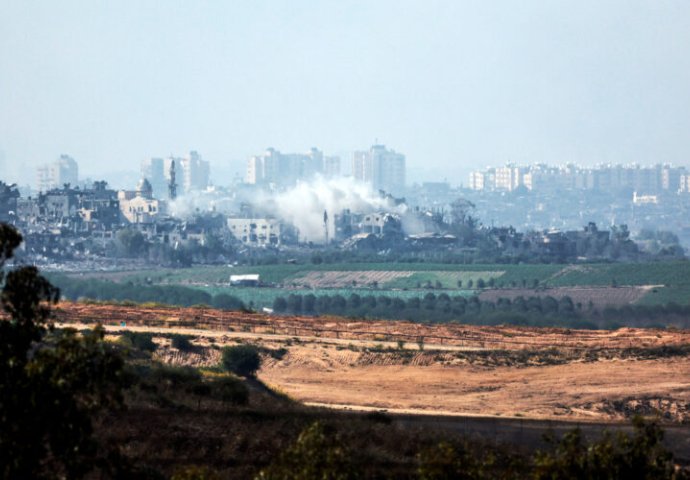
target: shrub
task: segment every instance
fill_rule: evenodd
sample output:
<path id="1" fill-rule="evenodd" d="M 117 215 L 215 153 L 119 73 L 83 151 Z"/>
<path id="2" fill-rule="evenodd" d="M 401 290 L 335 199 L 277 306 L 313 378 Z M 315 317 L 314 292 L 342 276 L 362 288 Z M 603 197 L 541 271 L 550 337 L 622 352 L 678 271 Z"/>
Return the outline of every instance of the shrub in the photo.
<path id="1" fill-rule="evenodd" d="M 223 367 L 230 372 L 247 377 L 254 376 L 256 371 L 260 368 L 261 361 L 258 348 L 252 345 L 240 345 L 236 346 L 223 348 L 222 361 Z"/>
<path id="2" fill-rule="evenodd" d="M 171 340 L 171 346 L 181 351 L 189 351 L 193 350 L 194 346 L 190 341 L 188 336 L 184 335 L 174 335 Z"/>
<path id="3" fill-rule="evenodd" d="M 127 331 L 122 334 L 122 336 L 125 341 L 124 343 L 129 343 L 135 348 L 144 351 L 153 352 L 157 349 L 158 345 L 153 341 L 153 335 L 149 333 L 143 332 L 137 332 Z"/>

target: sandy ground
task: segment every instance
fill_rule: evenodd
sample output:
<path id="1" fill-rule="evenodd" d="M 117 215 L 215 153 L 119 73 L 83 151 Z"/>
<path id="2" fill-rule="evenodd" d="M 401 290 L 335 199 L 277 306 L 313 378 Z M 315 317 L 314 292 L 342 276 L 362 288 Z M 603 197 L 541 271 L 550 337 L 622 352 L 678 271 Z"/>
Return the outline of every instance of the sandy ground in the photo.
<path id="1" fill-rule="evenodd" d="M 364 407 L 389 410 L 393 412 L 514 417 L 549 419 L 570 419 L 582 421 L 624 420 L 640 399 L 644 400 L 640 412 L 649 414 L 660 401 L 664 409 L 674 412 L 680 408 L 684 412 L 690 401 L 690 358 L 654 360 L 618 360 L 529 367 L 480 367 L 472 365 L 361 365 L 352 353 L 353 366 L 348 365 L 347 356 L 314 347 L 312 354 L 292 351 L 280 362 L 268 362 L 260 372 L 262 380 L 296 399 L 304 402 L 346 408 Z M 615 401 L 621 402 L 620 412 L 611 407 Z"/>
<path id="2" fill-rule="evenodd" d="M 621 329 L 614 331 L 599 331 L 510 327 L 472 327 L 464 325 L 422 325 L 405 322 L 356 322 L 338 318 L 275 317 L 208 310 L 99 306 L 61 304 L 57 316 L 63 326 L 92 327 L 82 321 L 99 319 L 112 334 L 122 330 L 146 331 L 168 335 L 174 333 L 190 335 L 202 353 L 184 354 L 169 347 L 169 340 L 161 340 L 164 347 L 157 355 L 161 361 L 202 365 L 218 364 L 220 352 L 209 345 L 233 345 L 240 341 L 256 343 L 272 348 L 285 348 L 287 353 L 278 359 L 267 356 L 259 374 L 260 380 L 300 401 L 339 408 L 388 410 L 392 412 L 446 415 L 469 415 L 579 421 L 624 421 L 634 414 L 657 415 L 671 423 L 690 422 L 690 358 L 689 354 L 643 359 L 622 352 L 632 349 L 656 349 L 690 344 L 690 330 Z M 522 352 L 548 351 L 552 347 L 570 357 L 561 356 L 560 362 L 505 359 L 505 354 L 521 356 Z M 412 340 L 417 335 L 425 336 L 424 351 Z M 404 349 L 399 349 L 398 340 L 405 339 Z M 490 354 L 488 362 L 482 352 Z M 595 359 L 585 357 L 593 352 Z"/>

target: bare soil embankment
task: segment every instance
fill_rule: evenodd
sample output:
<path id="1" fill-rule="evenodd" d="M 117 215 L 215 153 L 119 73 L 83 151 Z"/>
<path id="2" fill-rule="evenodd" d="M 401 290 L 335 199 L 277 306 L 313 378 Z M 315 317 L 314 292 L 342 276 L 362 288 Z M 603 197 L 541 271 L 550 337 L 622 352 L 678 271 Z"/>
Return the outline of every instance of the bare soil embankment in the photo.
<path id="1" fill-rule="evenodd" d="M 355 322 L 340 318 L 280 317 L 200 309 L 144 308 L 99 305 L 61 304 L 55 316 L 63 324 L 78 325 L 101 320 L 113 334 L 122 329 L 143 330 L 159 333 L 162 347 L 156 355 L 165 362 L 210 365 L 219 362 L 218 346 L 244 341 L 286 350 L 278 359 L 266 354 L 259 378 L 299 401 L 342 408 L 384 409 L 397 412 L 586 421 L 622 421 L 636 414 L 657 416 L 669 423 L 690 423 L 690 331 L 641 329 L 603 331 L 510 327 L 476 327 L 460 325 L 423 325 L 406 322 Z M 163 336 L 172 333 L 190 334 L 199 350 L 188 354 L 172 349 Z"/>

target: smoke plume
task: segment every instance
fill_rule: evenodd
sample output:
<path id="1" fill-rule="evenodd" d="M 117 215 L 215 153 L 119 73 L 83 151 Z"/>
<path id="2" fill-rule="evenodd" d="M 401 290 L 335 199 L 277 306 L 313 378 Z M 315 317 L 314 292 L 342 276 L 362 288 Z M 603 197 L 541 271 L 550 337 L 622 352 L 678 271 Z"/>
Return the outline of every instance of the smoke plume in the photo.
<path id="1" fill-rule="evenodd" d="M 334 218 L 344 210 L 360 213 L 385 212 L 404 214 L 407 207 L 403 205 L 395 206 L 391 200 L 374 193 L 369 185 L 348 177 L 329 179 L 318 176 L 310 181 L 299 182 L 296 186 L 284 191 L 272 192 L 257 189 L 225 193 L 221 191 L 193 192 L 180 197 L 170 204 L 170 214 L 180 218 L 187 218 L 195 213 L 213 210 L 226 214 L 238 214 L 242 204 L 249 204 L 255 217 L 271 216 L 282 220 L 293 225 L 298 229 L 301 242 L 323 243 L 325 239 L 323 220 L 324 211 L 328 213 L 329 231 L 332 238 L 334 230 Z"/>

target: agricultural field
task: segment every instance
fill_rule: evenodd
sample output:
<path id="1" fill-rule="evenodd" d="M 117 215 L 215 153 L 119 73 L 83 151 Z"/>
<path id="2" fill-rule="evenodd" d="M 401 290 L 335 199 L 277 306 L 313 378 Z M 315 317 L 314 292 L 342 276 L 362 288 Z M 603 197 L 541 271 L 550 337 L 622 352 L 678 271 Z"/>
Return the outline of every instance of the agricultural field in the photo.
<path id="1" fill-rule="evenodd" d="M 488 282 L 492 280 L 496 281 L 504 275 L 505 271 L 456 271 L 452 272 L 434 271 L 416 272 L 409 277 L 395 280 L 384 286 L 391 288 L 418 288 L 426 286 L 435 288 L 448 289 L 454 290 L 455 289 L 471 288 L 471 285 L 476 285 L 481 280 Z"/>
<path id="2" fill-rule="evenodd" d="M 651 306 L 656 305 L 665 305 L 673 303 L 680 305 L 686 305 L 690 304 L 690 285 L 679 285 L 674 286 L 654 288 L 638 302 L 638 304 Z"/>
<path id="3" fill-rule="evenodd" d="M 574 305 L 586 308 L 591 305 L 596 308 L 617 307 L 638 303 L 642 299 L 651 291 L 652 287 L 635 286 L 629 287 L 559 287 L 536 290 L 519 288 L 502 290 L 495 289 L 482 291 L 479 295 L 480 300 L 496 302 L 501 298 L 514 299 L 521 296 L 526 299 L 530 297 L 544 297 L 548 296 L 558 299 L 565 297 L 570 297 Z"/>
<path id="4" fill-rule="evenodd" d="M 272 284 L 289 284 L 293 280 L 315 272 L 360 272 L 365 271 L 425 273 L 432 272 L 450 272 L 461 275 L 473 275 L 467 278 L 479 279 L 479 275 L 486 275 L 486 272 L 498 273 L 503 272 L 500 276 L 500 280 L 507 287 L 514 281 L 518 286 L 523 280 L 531 283 L 535 278 L 542 282 L 565 268 L 561 265 L 468 265 L 417 263 L 344 263 L 340 264 L 301 265 L 291 264 L 247 266 L 208 266 L 179 269 L 166 268 L 154 269 L 141 269 L 133 271 L 97 272 L 93 271 L 70 273 L 72 277 L 101 279 L 121 282 L 128 281 L 142 283 L 148 281 L 158 284 L 189 284 L 204 283 L 213 284 L 228 283 L 230 275 L 237 275 L 255 273 L 260 274 L 262 282 Z M 458 288 L 452 284 L 446 288 Z"/>
<path id="5" fill-rule="evenodd" d="M 503 271 L 399 271 L 364 270 L 360 271 L 312 271 L 301 273 L 287 279 L 286 282 L 293 286 L 313 288 L 338 288 L 358 286 L 374 286 L 378 288 L 418 289 L 426 286 L 438 289 L 462 289 L 475 284 L 480 280 L 486 281 L 499 279 L 504 273 Z"/>
<path id="6" fill-rule="evenodd" d="M 681 259 L 681 261 L 650 263 L 628 263 L 580 265 L 566 266 L 548 279 L 548 286 L 576 286 L 580 285 L 599 286 L 609 286 L 613 284 L 624 285 L 662 285 L 666 286 L 683 285 L 690 285 L 690 262 Z"/>
<path id="7" fill-rule="evenodd" d="M 620 305 L 627 303 L 647 305 L 690 304 L 690 261 L 674 261 L 659 263 L 581 264 L 573 265 L 534 264 L 524 265 L 459 265 L 416 263 L 394 263 L 290 264 L 247 266 L 211 266 L 180 269 L 157 269 L 110 272 L 85 272 L 69 273 L 70 277 L 84 280 L 95 279 L 124 283 L 155 285 L 177 285 L 194 287 L 212 293 L 229 293 L 256 307 L 270 306 L 275 297 L 298 293 L 311 293 L 315 295 L 384 295 L 403 298 L 421 297 L 431 289 L 435 291 L 446 290 L 452 295 L 468 295 L 477 290 L 477 282 L 482 279 L 486 286 L 482 291 L 483 298 L 526 296 L 535 295 L 524 291 L 537 285 L 541 288 L 582 287 L 615 287 L 619 290 L 587 290 L 572 292 L 581 304 Z M 229 288 L 229 275 L 259 273 L 262 282 L 271 288 L 251 289 Z M 500 291 L 493 292 L 489 282 Z M 591 298 L 584 298 L 584 293 L 591 293 Z"/>

